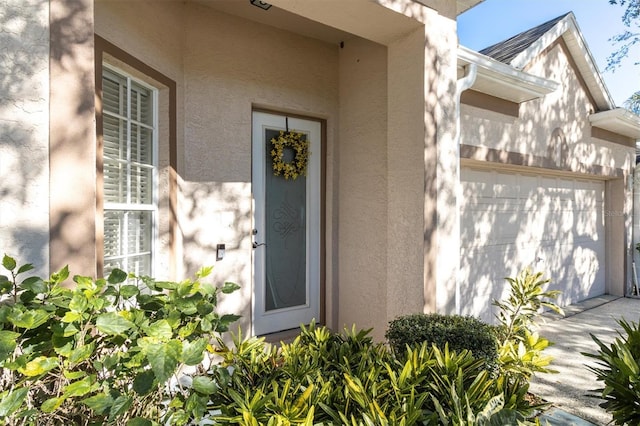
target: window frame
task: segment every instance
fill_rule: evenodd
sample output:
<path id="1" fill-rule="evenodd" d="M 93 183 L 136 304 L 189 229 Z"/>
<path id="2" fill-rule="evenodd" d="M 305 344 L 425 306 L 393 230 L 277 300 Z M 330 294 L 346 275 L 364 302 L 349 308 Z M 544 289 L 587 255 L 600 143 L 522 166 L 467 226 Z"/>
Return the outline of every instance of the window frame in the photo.
<path id="1" fill-rule="evenodd" d="M 105 188 L 104 171 L 104 148 L 101 153 L 103 170 L 102 168 L 101 190 L 103 195 L 102 212 L 102 257 L 99 261 L 102 267 L 102 271 L 104 274 L 104 265 L 107 259 L 112 260 L 123 261 L 123 269 L 127 272 L 134 272 L 127 264 L 127 260 L 133 257 L 148 254 L 144 252 L 131 255 L 127 254 L 115 256 L 106 256 L 105 252 L 104 227 L 105 215 L 106 211 L 124 212 L 151 212 L 151 232 L 149 246 L 150 261 L 148 274 L 153 277 L 156 271 L 157 245 L 159 231 L 158 226 L 159 202 L 159 133 L 159 92 L 158 88 L 103 60 L 100 78 L 102 80 L 109 74 L 116 78 L 125 78 L 127 83 L 127 112 L 126 116 L 106 111 L 102 108 L 102 123 L 104 123 L 104 116 L 107 115 L 116 119 L 126 121 L 127 130 L 126 155 L 127 171 L 125 175 L 128 190 L 131 186 L 130 183 L 132 174 L 131 169 L 131 130 L 132 124 L 138 125 L 151 130 L 152 134 L 151 141 L 152 147 L 151 151 L 152 159 L 150 166 L 151 172 L 151 203 L 130 203 L 130 191 L 127 196 L 129 202 L 122 203 L 109 202 L 104 199 Z M 132 118 L 131 103 L 132 82 L 148 90 L 152 97 L 151 106 L 153 118 L 151 126 L 145 123 L 140 122 Z"/>

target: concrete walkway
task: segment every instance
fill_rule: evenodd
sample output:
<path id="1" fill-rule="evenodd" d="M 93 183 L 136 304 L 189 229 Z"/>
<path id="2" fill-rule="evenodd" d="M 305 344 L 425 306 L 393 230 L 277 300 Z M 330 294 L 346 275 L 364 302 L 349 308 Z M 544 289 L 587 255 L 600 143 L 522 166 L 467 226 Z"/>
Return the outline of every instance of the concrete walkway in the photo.
<path id="1" fill-rule="evenodd" d="M 584 365 L 595 365 L 594 360 L 581 354 L 582 352 L 597 353 L 598 345 L 591 339 L 590 334 L 593 334 L 606 344 L 612 343 L 619 334 L 615 331 L 620 329 L 617 320 L 623 317 L 629 321 L 639 322 L 640 318 L 640 299 L 630 298 L 617 298 L 610 296 L 602 296 L 565 308 L 565 318 L 559 319 L 556 315 L 546 314 L 546 323 L 542 324 L 539 331 L 541 335 L 556 343 L 544 352 L 554 357 L 552 368 L 558 371 L 558 374 L 539 374 L 533 377 L 530 391 L 554 405 L 551 413 L 555 411 L 565 412 L 579 417 L 597 425 L 605 425 L 613 419 L 605 410 L 599 407 L 600 399 L 588 396 L 592 390 L 602 387 L 602 383 L 595 380 L 594 375 Z M 568 424 L 585 424 L 577 422 Z"/>

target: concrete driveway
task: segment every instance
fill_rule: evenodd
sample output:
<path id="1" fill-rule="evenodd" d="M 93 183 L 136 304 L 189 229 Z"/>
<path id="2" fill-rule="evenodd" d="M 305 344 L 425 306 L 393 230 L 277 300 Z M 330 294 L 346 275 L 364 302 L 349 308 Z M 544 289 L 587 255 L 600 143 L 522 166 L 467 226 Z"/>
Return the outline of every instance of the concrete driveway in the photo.
<path id="1" fill-rule="evenodd" d="M 599 407 L 600 399 L 588 396 L 592 390 L 602 387 L 602 383 L 595 380 L 595 376 L 584 365 L 595 365 L 593 360 L 580 354 L 583 352 L 596 353 L 598 347 L 589 334 L 593 334 L 606 344 L 612 343 L 618 335 L 616 330 L 620 330 L 617 320 L 624 317 L 628 321 L 638 322 L 640 318 L 640 299 L 630 298 L 618 298 L 610 296 L 602 296 L 565 308 L 565 317 L 561 319 L 553 315 L 545 315 L 546 323 L 542 324 L 539 331 L 541 335 L 556 343 L 544 352 L 554 357 L 552 368 L 558 371 L 558 374 L 538 374 L 533 378 L 530 391 L 549 402 L 557 409 L 579 417 L 597 425 L 605 425 L 613 419 L 605 410 Z M 577 422 L 568 424 L 586 424 Z"/>

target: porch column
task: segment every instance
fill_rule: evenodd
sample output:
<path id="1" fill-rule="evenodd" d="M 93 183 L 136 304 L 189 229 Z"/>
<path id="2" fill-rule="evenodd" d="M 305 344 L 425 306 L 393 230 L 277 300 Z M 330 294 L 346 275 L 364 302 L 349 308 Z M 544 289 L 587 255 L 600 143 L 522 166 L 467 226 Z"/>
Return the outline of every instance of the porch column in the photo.
<path id="1" fill-rule="evenodd" d="M 388 173 L 387 188 L 387 217 L 386 320 L 389 321 L 400 315 L 423 312 L 423 277 L 425 269 L 423 254 L 423 241 L 425 170 L 423 155 L 425 144 L 425 93 L 424 78 L 425 72 L 433 73 L 425 63 L 426 28 L 420 27 L 387 45 L 387 139 L 386 152 Z"/>
<path id="2" fill-rule="evenodd" d="M 50 147 L 50 269 L 55 271 L 68 264 L 72 274 L 95 276 L 96 270 L 96 233 L 95 226 L 96 204 L 96 140 L 94 95 L 95 85 L 94 62 L 94 25 L 93 0 L 50 0 Z"/>
<path id="3" fill-rule="evenodd" d="M 460 238 L 459 225 L 456 220 L 456 203 L 458 180 L 456 172 L 458 158 L 455 142 L 456 121 L 455 112 L 455 99 L 457 70 L 457 40 L 455 19 L 433 13 L 428 15 L 425 21 L 426 28 L 425 59 L 424 122 L 426 130 L 424 153 L 425 186 L 424 193 L 424 311 L 452 314 L 455 310 L 455 298 L 456 276 L 459 268 L 460 248 Z"/>

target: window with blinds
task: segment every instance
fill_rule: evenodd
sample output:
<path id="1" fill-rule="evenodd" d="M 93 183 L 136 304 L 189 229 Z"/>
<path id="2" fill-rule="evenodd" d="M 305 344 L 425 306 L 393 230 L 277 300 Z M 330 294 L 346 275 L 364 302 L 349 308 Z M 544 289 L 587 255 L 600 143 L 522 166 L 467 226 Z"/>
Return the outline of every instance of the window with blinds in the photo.
<path id="1" fill-rule="evenodd" d="M 112 269 L 117 268 L 139 275 L 152 275 L 154 237 L 155 233 L 156 199 L 156 93 L 154 89 L 114 69 L 104 66 L 102 80 L 103 96 L 103 134 L 104 148 L 103 152 L 104 246 L 104 275 L 107 276 Z"/>

